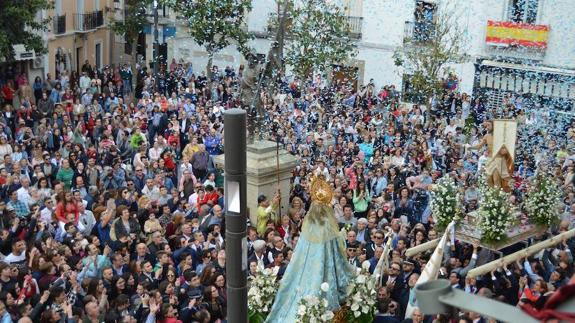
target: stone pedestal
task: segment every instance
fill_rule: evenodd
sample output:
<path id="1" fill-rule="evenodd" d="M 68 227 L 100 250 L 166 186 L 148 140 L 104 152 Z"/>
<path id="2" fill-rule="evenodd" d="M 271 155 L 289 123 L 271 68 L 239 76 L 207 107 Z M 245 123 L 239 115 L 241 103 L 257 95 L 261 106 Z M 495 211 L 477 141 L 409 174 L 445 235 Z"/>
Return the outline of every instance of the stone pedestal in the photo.
<path id="1" fill-rule="evenodd" d="M 280 148 L 279 153 L 279 169 L 277 168 L 276 149 L 276 143 L 269 141 L 259 141 L 247 145 L 247 202 L 248 214 L 253 227 L 257 222 L 257 198 L 260 194 L 264 194 L 270 199 L 274 196 L 278 188 L 278 172 L 279 174 L 279 187 L 282 197 L 281 204 L 282 210 L 281 214 L 287 214 L 289 202 L 290 182 L 292 171 L 297 164 L 297 159 L 285 150 Z M 215 157 L 215 163 L 223 166 L 225 161 L 224 154 Z"/>

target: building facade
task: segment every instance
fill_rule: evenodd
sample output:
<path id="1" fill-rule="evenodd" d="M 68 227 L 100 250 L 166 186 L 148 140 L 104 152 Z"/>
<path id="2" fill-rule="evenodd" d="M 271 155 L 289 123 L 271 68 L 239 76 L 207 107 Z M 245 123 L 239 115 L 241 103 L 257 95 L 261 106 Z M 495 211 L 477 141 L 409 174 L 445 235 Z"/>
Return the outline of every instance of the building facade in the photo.
<path id="1" fill-rule="evenodd" d="M 358 54 L 347 70 L 356 74 L 359 85 L 373 79 L 377 86 L 392 84 L 402 90 L 408 77 L 404 69 L 396 67 L 393 55 L 396 49 L 404 46 L 404 40 L 417 31 L 417 6 L 424 6 L 423 17 L 433 23 L 435 16 L 443 10 L 452 10 L 460 29 L 465 33 L 466 45 L 466 62 L 448 67 L 460 78 L 459 86 L 461 91 L 483 96 L 492 104 L 498 104 L 507 92 L 523 93 L 534 104 L 559 106 L 560 110 L 575 112 L 575 20 L 568 14 L 573 7 L 573 0 L 488 0 L 478 1 L 456 0 L 405 0 L 385 1 L 363 0 L 336 0 L 346 8 L 353 38 L 358 44 Z M 277 11 L 276 2 L 269 0 L 253 0 L 253 8 L 248 17 L 247 28 L 257 36 L 251 46 L 260 54 L 267 54 L 273 34 L 268 29 L 268 18 Z M 166 40 L 168 59 L 195 61 L 195 71 L 205 70 L 207 53 L 186 35 L 186 27 L 174 21 L 176 28 L 175 34 Z M 229 66 L 237 67 L 245 62 L 243 58 L 234 48 L 226 48 L 214 57 L 214 64 L 222 67 Z"/>
<path id="2" fill-rule="evenodd" d="M 47 60 L 49 68 L 48 72 L 54 76 L 65 71 L 80 71 L 83 64 L 88 61 L 92 67 L 100 68 L 119 62 L 120 58 L 117 53 L 125 51 L 122 37 L 118 37 L 109 27 L 111 20 L 121 18 L 116 12 L 122 12 L 122 3 L 118 0 L 54 0 L 54 9 L 47 13 L 52 19 L 52 25 L 47 37 L 48 49 Z"/>

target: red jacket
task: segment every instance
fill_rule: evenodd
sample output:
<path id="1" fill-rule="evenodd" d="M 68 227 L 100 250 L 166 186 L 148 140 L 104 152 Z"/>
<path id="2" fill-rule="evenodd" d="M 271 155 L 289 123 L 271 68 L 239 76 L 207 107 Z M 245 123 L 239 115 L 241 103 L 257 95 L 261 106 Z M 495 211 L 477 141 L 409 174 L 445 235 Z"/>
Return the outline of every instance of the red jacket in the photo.
<path id="1" fill-rule="evenodd" d="M 61 221 L 62 222 L 67 222 L 66 217 L 66 215 L 70 213 L 74 213 L 75 215 L 75 221 L 73 221 L 77 224 L 78 223 L 79 215 L 78 208 L 75 202 L 71 202 L 66 205 L 65 210 L 64 208 L 64 204 L 61 202 L 59 202 L 56 207 L 56 211 L 55 212 L 57 220 Z"/>
<path id="2" fill-rule="evenodd" d="M 198 203 L 197 201 L 198 207 L 198 208 L 206 204 L 208 204 L 209 201 L 212 201 L 212 205 L 213 205 L 217 204 L 218 198 L 218 194 L 214 191 L 212 192 L 205 192 L 203 200 L 202 198 L 201 200 L 199 196 L 198 199 Z"/>

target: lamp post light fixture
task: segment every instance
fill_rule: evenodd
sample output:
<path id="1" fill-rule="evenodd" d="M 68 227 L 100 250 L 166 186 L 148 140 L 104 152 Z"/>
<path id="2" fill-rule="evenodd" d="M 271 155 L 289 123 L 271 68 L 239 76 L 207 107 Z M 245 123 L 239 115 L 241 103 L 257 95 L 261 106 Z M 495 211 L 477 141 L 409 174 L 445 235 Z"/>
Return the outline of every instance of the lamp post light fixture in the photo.
<path id="1" fill-rule="evenodd" d="M 247 143 L 246 136 L 247 112 L 242 109 L 231 109 L 224 112 L 225 132 L 224 130 L 225 178 L 224 190 L 226 212 L 225 217 L 227 290 L 228 310 L 227 316 L 233 319 L 233 323 L 247 323 L 248 319 L 247 292 L 247 242 L 246 231 L 247 213 L 246 148 Z"/>
<path id="2" fill-rule="evenodd" d="M 518 308 L 498 301 L 468 293 L 452 287 L 449 281 L 444 279 L 439 279 L 416 285 L 415 292 L 418 307 L 424 315 L 447 314 L 452 313 L 454 308 L 459 308 L 466 311 L 471 311 L 503 322 L 518 323 L 536 323 L 538 321 Z"/>

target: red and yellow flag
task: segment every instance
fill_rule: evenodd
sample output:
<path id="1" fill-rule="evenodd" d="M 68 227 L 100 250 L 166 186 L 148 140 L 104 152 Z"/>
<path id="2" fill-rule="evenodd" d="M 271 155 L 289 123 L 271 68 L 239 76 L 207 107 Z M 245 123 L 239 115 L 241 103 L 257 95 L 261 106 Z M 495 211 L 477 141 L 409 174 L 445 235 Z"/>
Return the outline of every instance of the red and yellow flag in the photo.
<path id="1" fill-rule="evenodd" d="M 487 28 L 486 42 L 489 44 L 494 45 L 531 47 L 542 48 L 547 48 L 547 42 L 550 29 L 548 25 L 538 25 L 510 22 L 506 22 L 488 21 Z"/>

